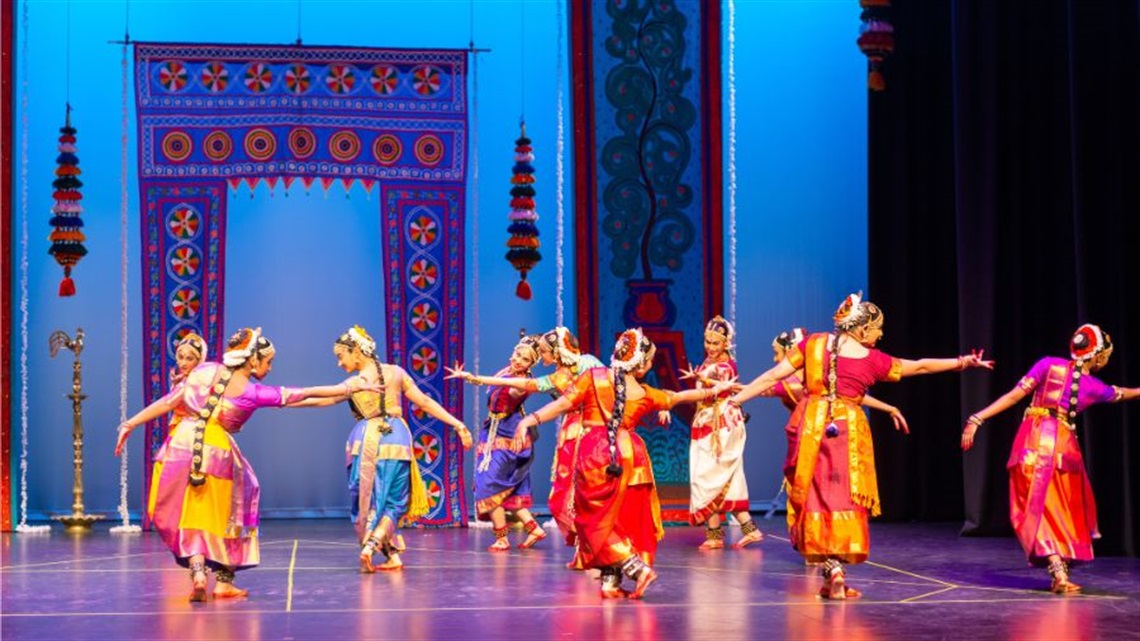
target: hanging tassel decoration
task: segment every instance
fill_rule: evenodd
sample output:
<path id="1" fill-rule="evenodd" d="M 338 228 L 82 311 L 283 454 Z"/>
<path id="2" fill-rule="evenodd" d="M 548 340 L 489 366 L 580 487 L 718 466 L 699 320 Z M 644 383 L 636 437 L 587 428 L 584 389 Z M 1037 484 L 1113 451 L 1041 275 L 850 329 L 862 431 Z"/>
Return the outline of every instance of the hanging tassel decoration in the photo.
<path id="1" fill-rule="evenodd" d="M 868 87 L 875 92 L 885 90 L 886 83 L 880 67 L 886 57 L 894 51 L 893 25 L 889 22 L 887 14 L 891 5 L 890 0 L 860 0 L 862 24 L 857 42 L 860 49 L 868 59 L 870 68 L 868 80 Z"/>
<path id="2" fill-rule="evenodd" d="M 534 169 L 532 164 L 534 157 L 530 139 L 526 137 L 525 123 L 521 123 L 521 135 L 515 142 L 515 164 L 513 170 L 510 207 L 511 207 L 508 246 L 507 259 L 520 274 L 520 280 L 516 288 L 516 295 L 523 300 L 531 300 L 532 292 L 527 280 L 527 274 L 541 259 L 539 248 L 539 232 L 536 226 L 538 218 L 535 208 Z"/>
<path id="3" fill-rule="evenodd" d="M 71 126 L 70 117 L 71 108 L 68 104 L 65 126 L 60 128 L 56 175 L 53 183 L 55 204 L 51 209 L 53 216 L 49 222 L 54 229 L 48 237 L 52 243 L 49 252 L 64 269 L 64 276 L 59 287 L 59 297 L 73 296 L 76 292 L 75 283 L 71 278 L 71 270 L 87 252 L 83 242 L 86 238 L 81 230 L 84 224 L 80 216 L 82 212 L 80 188 L 82 184 L 78 177 L 81 173 L 76 146 L 76 129 Z"/>

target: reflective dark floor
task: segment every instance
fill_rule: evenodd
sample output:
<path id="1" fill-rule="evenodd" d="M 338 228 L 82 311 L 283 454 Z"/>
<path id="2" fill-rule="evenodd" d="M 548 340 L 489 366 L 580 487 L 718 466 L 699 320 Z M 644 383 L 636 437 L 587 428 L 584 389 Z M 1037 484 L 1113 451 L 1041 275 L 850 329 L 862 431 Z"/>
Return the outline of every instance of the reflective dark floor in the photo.
<path id="1" fill-rule="evenodd" d="M 857 602 L 828 602 L 815 596 L 822 579 L 788 545 L 778 519 L 759 522 L 767 540 L 744 551 L 698 552 L 703 530 L 685 527 L 669 528 L 658 557 L 659 578 L 643 601 L 602 602 L 597 597 L 597 583 L 585 574 L 564 569 L 571 552 L 551 536 L 535 549 L 496 554 L 483 551 L 494 537 L 485 529 L 407 530 L 406 568 L 398 573 L 359 574 L 351 525 L 340 521 L 268 521 L 262 528 L 262 566 L 238 575 L 238 584 L 252 591 L 249 599 L 191 604 L 186 600 L 190 580 L 154 534 L 112 535 L 105 526 L 82 538 L 62 534 L 3 534 L 0 585 L 0 637 L 4 639 L 715 639 L 984 639 L 1140 639 L 1140 559 L 1103 558 L 1076 570 L 1073 578 L 1087 589 L 1081 596 L 1052 596 L 1044 571 L 1027 567 L 1014 538 L 959 538 L 956 524 L 874 524 L 872 562 L 851 569 L 848 582 L 865 593 Z"/>

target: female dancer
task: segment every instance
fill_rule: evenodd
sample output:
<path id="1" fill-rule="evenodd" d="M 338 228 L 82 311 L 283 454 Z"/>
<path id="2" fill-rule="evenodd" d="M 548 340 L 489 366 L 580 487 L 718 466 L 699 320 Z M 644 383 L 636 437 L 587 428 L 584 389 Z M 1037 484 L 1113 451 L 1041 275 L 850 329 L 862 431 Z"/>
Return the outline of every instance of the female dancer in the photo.
<path id="1" fill-rule="evenodd" d="M 207 359 L 208 349 L 203 338 L 195 333 L 188 333 L 176 344 L 175 355 L 176 366 L 170 372 L 170 384 L 172 390 L 184 381 L 193 369 Z M 167 435 L 173 432 L 178 423 L 190 413 L 184 406 L 179 406 L 172 414 L 167 429 Z M 156 486 L 151 486 L 153 492 Z"/>
<path id="2" fill-rule="evenodd" d="M 547 536 L 528 509 L 532 504 L 529 471 L 534 459 L 533 443 L 538 434 L 528 433 L 525 446 L 517 451 L 512 446 L 512 439 L 517 425 L 524 413 L 522 405 L 530 393 L 517 387 L 497 386 L 490 390 L 488 397 L 488 417 L 484 422 L 476 452 L 475 492 L 477 519 L 492 521 L 495 542 L 487 549 L 492 552 L 510 550 L 506 511 L 513 511 L 522 522 L 527 536 L 519 548 L 528 549 Z M 529 379 L 531 369 L 539 358 L 539 338 L 535 336 L 524 336 L 513 350 L 508 366 L 496 374 L 495 378 L 501 377 Z"/>
<path id="3" fill-rule="evenodd" d="M 868 515 L 878 515 L 880 510 L 870 428 L 859 405 L 867 390 L 878 381 L 896 381 L 904 377 L 978 367 L 992 368 L 994 362 L 983 360 L 980 351 L 956 358 L 911 360 L 893 358 L 873 347 L 883 335 L 883 313 L 872 303 L 860 301 L 860 295 L 848 296 L 835 314 L 835 334 L 814 334 L 787 352 L 786 358 L 736 393 L 728 402 L 738 404 L 761 394 L 798 369 L 804 369 L 807 394 L 796 417 L 797 452 L 789 503 L 794 519 L 789 530 L 792 544 L 810 562 L 823 562 L 824 585 L 819 594 L 827 598 L 840 599 L 859 596 L 859 592 L 846 586 L 843 563 L 861 563 L 867 559 L 869 550 Z"/>
<path id="4" fill-rule="evenodd" d="M 259 486 L 256 476 L 233 438 L 258 407 L 281 407 L 290 402 L 311 397 L 336 396 L 361 389 L 361 385 L 346 384 L 298 389 L 266 386 L 258 383 L 271 371 L 275 349 L 259 329 L 242 329 L 231 337 L 222 364 L 204 363 L 192 371 L 181 385 L 119 425 L 115 454 L 120 455 L 131 432 L 138 426 L 169 412 L 185 410 L 187 415 L 172 432 L 156 456 L 148 512 L 152 524 L 173 553 L 177 564 L 190 569 L 192 584 L 191 601 L 206 600 L 207 567 L 214 571 L 217 581 L 213 594 L 217 598 L 244 597 L 248 592 L 233 586 L 234 573 L 259 564 L 258 524 Z"/>
<path id="5" fill-rule="evenodd" d="M 633 431 L 646 414 L 669 410 L 678 403 L 710 399 L 729 388 L 730 383 L 723 382 L 710 389 L 675 392 L 660 390 L 644 385 L 639 380 L 651 370 L 655 346 L 638 328 L 622 332 L 615 347 L 610 369 L 596 368 L 580 376 L 563 396 L 521 420 L 515 434 L 517 446 L 523 446 L 529 429 L 576 408 L 581 408 L 584 433 L 581 439 L 573 478 L 574 488 L 573 503 L 575 527 L 578 537 L 578 556 L 584 568 L 598 568 L 601 572 L 603 599 L 628 596 L 621 586 L 622 574 L 637 582 L 631 598 L 641 598 L 658 574 L 651 568 L 658 541 L 664 535 L 650 458 L 643 440 Z"/>
<path id="6" fill-rule="evenodd" d="M 1039 360 L 1015 387 L 982 410 L 970 416 L 965 424 L 961 441 L 963 451 L 971 448 L 978 428 L 987 420 L 1010 408 L 1032 392 L 1033 397 L 1018 430 L 1008 462 L 1011 523 L 1031 565 L 1046 568 L 1052 578 L 1051 592 L 1062 594 L 1078 592 L 1082 588 L 1070 580 L 1069 564 L 1093 560 L 1092 538 L 1099 538 L 1094 498 L 1077 437 L 1077 415 L 1095 404 L 1140 398 L 1140 389 L 1111 386 L 1090 375 L 1107 365 L 1113 350 L 1110 336 L 1095 325 L 1086 324 L 1077 329 L 1070 342 L 1070 360 L 1048 356 Z"/>
<path id="7" fill-rule="evenodd" d="M 796 412 L 801 407 L 800 402 L 805 396 L 802 379 L 797 371 L 779 382 L 760 396 L 772 396 L 777 397 L 792 415 L 785 427 L 785 434 L 787 445 L 783 468 L 785 489 L 790 489 L 793 483 L 798 447 L 797 426 L 801 418 Z M 777 363 L 781 362 L 789 350 L 804 341 L 808 335 L 806 329 L 798 327 L 778 335 L 773 341 L 773 361 Z M 861 403 L 864 407 L 875 409 L 888 414 L 894 423 L 896 430 L 909 434 L 908 424 L 898 408 L 865 394 Z M 789 500 L 786 506 L 786 517 L 789 529 L 795 521 L 794 507 Z M 811 561 L 805 561 L 810 565 L 819 564 Z"/>
<path id="8" fill-rule="evenodd" d="M 399 554 L 405 549 L 397 528 L 428 513 L 426 491 L 413 454 L 411 431 L 401 415 L 405 397 L 434 418 L 453 426 L 464 448 L 470 448 L 472 441 L 471 434 L 462 422 L 421 391 L 400 366 L 380 363 L 375 342 L 361 326 L 354 326 L 335 340 L 333 352 L 339 367 L 354 375 L 345 381 L 373 385 L 355 393 L 305 401 L 296 406 L 327 406 L 348 400 L 357 421 L 346 443 L 346 464 L 349 480 L 350 514 L 362 547 L 359 556 L 361 571 L 367 573 L 377 570 L 398 570 L 404 566 Z M 376 553 L 384 554 L 385 561 L 377 565 L 372 562 Z"/>
<path id="9" fill-rule="evenodd" d="M 594 355 L 581 353 L 577 339 L 567 328 L 559 326 L 543 334 L 539 342 L 539 355 L 544 365 L 557 365 L 555 371 L 548 375 L 536 378 L 486 377 L 464 371 L 460 365 L 450 371 L 449 378 L 460 378 L 472 384 L 510 387 L 532 393 L 550 393 L 556 397 L 566 393 L 572 386 L 575 379 L 587 370 L 604 366 Z M 567 545 L 574 546 L 576 541 L 572 511 L 572 475 L 583 430 L 580 412 L 573 410 L 566 413 L 559 429 L 557 445 L 551 473 L 551 489 L 548 506 L 559 529 L 564 534 Z M 583 569 L 576 556 L 567 566 L 573 569 Z"/>
<path id="10" fill-rule="evenodd" d="M 699 402 L 691 425 L 692 435 L 690 447 L 690 524 L 695 525 L 706 523 L 706 539 L 700 546 L 701 550 L 724 549 L 724 535 L 721 525 L 721 512 L 733 512 L 741 525 L 742 537 L 733 547 L 738 549 L 762 540 L 763 535 L 752 520 L 749 511 L 748 490 L 743 467 L 743 454 L 746 438 L 744 415 L 739 407 L 725 404 L 722 398 Z M 736 382 L 737 374 L 736 362 L 733 357 L 735 332 L 732 324 L 719 315 L 707 322 L 704 334 L 705 360 L 698 369 L 684 372 L 682 378 L 696 378 L 698 389 L 710 388 L 720 381 Z"/>

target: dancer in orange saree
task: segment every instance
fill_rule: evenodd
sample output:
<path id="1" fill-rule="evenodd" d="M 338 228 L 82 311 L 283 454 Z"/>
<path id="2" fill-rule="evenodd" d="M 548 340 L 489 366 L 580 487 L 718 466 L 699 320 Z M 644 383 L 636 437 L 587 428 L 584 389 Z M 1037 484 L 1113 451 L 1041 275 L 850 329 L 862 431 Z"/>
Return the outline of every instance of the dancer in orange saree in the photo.
<path id="1" fill-rule="evenodd" d="M 1090 375 L 1105 367 L 1113 350 L 1110 336 L 1095 325 L 1086 324 L 1077 329 L 1070 342 L 1070 359 L 1047 357 L 1040 359 L 1014 388 L 982 410 L 970 416 L 964 427 L 961 442 L 963 451 L 971 448 L 978 428 L 987 420 L 1010 408 L 1032 393 L 1032 398 L 1019 427 L 1008 462 L 1011 523 L 1031 565 L 1046 568 L 1052 577 L 1051 591 L 1060 594 L 1079 592 L 1081 588 L 1070 580 L 1070 564 L 1092 561 L 1093 557 L 1092 539 L 1099 538 L 1095 503 L 1077 436 L 1077 415 L 1095 404 L 1140 399 L 1140 388 L 1124 388 L 1108 385 Z"/>
<path id="2" fill-rule="evenodd" d="M 859 592 L 846 586 L 844 563 L 866 562 L 869 552 L 868 517 L 879 514 L 880 508 L 870 428 L 860 404 L 869 387 L 880 381 L 894 382 L 906 376 L 993 366 L 993 362 L 984 360 L 980 352 L 955 358 L 910 360 L 893 358 L 873 347 L 883 335 L 883 315 L 878 307 L 851 294 L 835 314 L 836 334 L 814 334 L 790 349 L 784 359 L 729 399 L 729 403 L 741 403 L 762 393 L 799 369 L 804 369 L 806 396 L 796 411 L 796 461 L 788 503 L 795 517 L 789 528 L 793 546 L 810 562 L 822 562 L 824 582 L 820 595 L 837 600 L 859 596 Z M 895 414 L 896 429 L 901 427 Z"/>
<path id="3" fill-rule="evenodd" d="M 602 598 L 642 598 L 648 586 L 658 577 L 652 566 L 657 545 L 664 533 L 650 459 L 643 440 L 633 431 L 645 415 L 672 409 L 677 403 L 711 399 L 730 387 L 727 381 L 709 389 L 672 392 L 648 387 L 639 381 L 651 369 L 655 346 L 638 328 L 621 333 L 609 368 L 595 368 L 581 375 L 563 396 L 524 418 L 517 428 L 515 440 L 524 445 L 528 429 L 577 408 L 581 408 L 584 433 L 580 439 L 573 480 L 573 506 L 579 558 L 584 568 L 598 568 L 601 572 Z M 635 580 L 636 586 L 631 595 L 620 588 L 623 575 Z"/>

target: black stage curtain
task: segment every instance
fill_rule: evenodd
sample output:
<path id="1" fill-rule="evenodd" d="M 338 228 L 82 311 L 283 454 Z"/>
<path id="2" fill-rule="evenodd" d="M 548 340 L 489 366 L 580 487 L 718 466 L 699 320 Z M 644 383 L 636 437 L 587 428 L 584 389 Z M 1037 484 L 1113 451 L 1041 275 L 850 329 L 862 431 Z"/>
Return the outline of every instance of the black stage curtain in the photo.
<path id="1" fill-rule="evenodd" d="M 905 412 L 913 429 L 909 438 L 894 434 L 883 417 L 873 416 L 884 518 L 895 520 L 965 520 L 963 534 L 1010 535 L 1006 462 L 1026 401 L 982 427 L 973 450 L 963 456 L 958 445 L 963 420 L 1012 387 L 1042 355 L 1066 356 L 1069 337 L 1080 323 L 1094 322 L 1112 335 L 1116 348 L 1112 361 L 1098 376 L 1110 384 L 1140 387 L 1140 84 L 1140 4 L 1135 0 L 900 0 L 891 9 L 897 48 L 886 64 L 887 90 L 869 94 L 869 295 L 886 311 L 884 350 L 899 357 L 952 356 L 978 346 L 997 359 L 997 369 L 916 378 L 874 389 Z M 1135 556 L 1140 548 L 1140 402 L 1097 406 L 1079 419 L 1080 438 L 1096 496 L 1103 539 L 1096 545 L 1098 554 Z"/>

